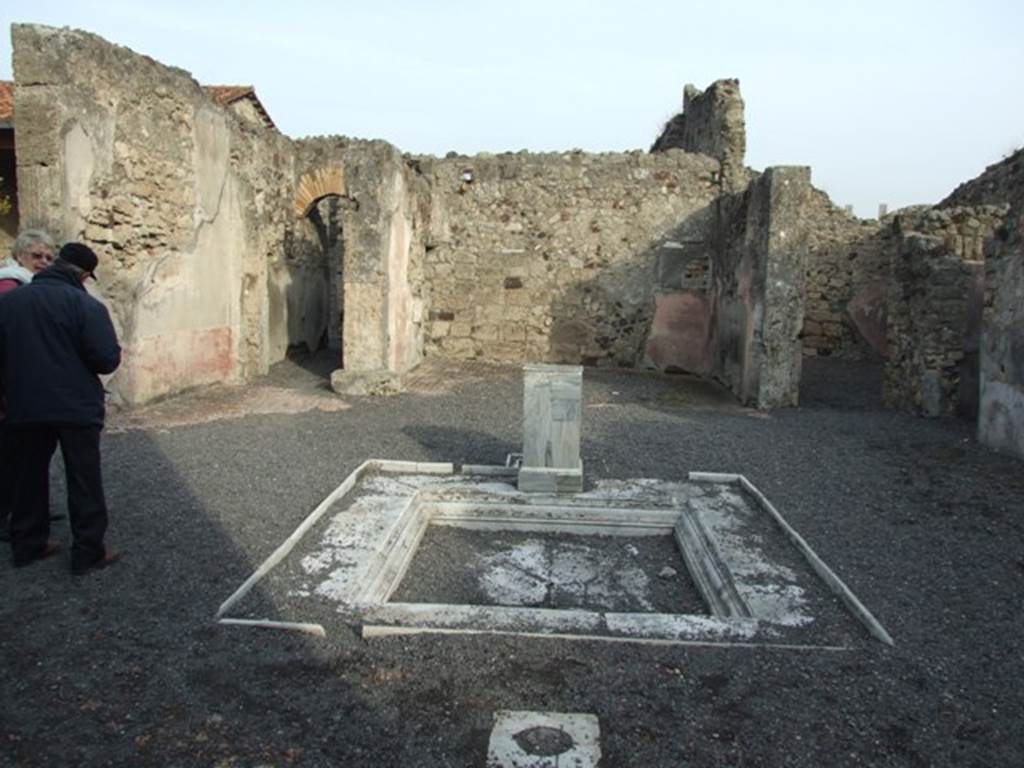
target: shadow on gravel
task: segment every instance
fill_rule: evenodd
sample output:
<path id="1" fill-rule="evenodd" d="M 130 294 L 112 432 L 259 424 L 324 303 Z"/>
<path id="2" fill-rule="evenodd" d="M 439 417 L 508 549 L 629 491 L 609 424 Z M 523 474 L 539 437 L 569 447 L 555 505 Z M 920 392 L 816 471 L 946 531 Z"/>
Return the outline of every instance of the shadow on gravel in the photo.
<path id="1" fill-rule="evenodd" d="M 431 461 L 462 463 L 503 465 L 509 453 L 522 451 L 521 446 L 485 433 L 448 427 L 421 424 L 402 427 L 402 433 L 416 440 L 427 453 Z"/>
<path id="2" fill-rule="evenodd" d="M 186 481 L 151 435 L 139 432 L 104 439 L 105 471 L 111 518 L 107 544 L 124 555 L 116 566 L 76 579 L 68 572 L 69 533 L 66 520 L 54 524 L 53 536 L 62 544 L 60 556 L 15 570 L 4 560 L 0 568 L 0 635 L 4 672 L 0 680 L 0 765 L 285 765 L 304 754 L 318 764 L 332 748 L 307 731 L 313 726 L 294 701 L 301 696 L 329 696 L 333 712 L 322 713 L 328 724 L 334 711 L 361 712 L 363 731 L 381 737 L 375 711 L 332 669 L 339 664 L 316 661 L 316 641 L 288 633 L 217 625 L 213 619 L 217 607 L 251 572 L 268 551 L 268 543 L 282 540 L 274 526 L 242 515 L 218 498 L 209 507 L 191 486 L 203 476 Z M 257 587 L 249 598 L 263 616 L 276 619 L 279 611 Z M 64 494 L 55 488 L 54 507 L 64 510 Z"/>
<path id="3" fill-rule="evenodd" d="M 810 357 L 803 360 L 799 397 L 801 407 L 844 409 L 864 409 L 877 410 L 882 408 L 884 365 L 881 361 L 867 361 L 845 360 L 823 357 Z"/>
<path id="4" fill-rule="evenodd" d="M 272 366 L 266 378 L 266 382 L 274 385 L 304 388 L 330 389 L 330 376 L 333 371 L 341 367 L 340 352 L 323 348 L 312 353 L 303 346 L 289 348 L 286 359 Z"/>
<path id="5" fill-rule="evenodd" d="M 584 394 L 587 405 L 596 407 L 636 403 L 673 409 L 686 408 L 712 409 L 741 407 L 734 395 L 719 383 L 693 374 L 621 369 L 607 369 L 589 368 L 584 370 Z"/>

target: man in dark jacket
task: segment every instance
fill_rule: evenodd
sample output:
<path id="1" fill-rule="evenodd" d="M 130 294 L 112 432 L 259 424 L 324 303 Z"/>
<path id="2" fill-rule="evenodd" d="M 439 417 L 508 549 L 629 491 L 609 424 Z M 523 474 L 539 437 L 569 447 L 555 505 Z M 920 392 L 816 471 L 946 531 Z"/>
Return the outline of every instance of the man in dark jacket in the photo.
<path id="1" fill-rule="evenodd" d="M 53 554 L 58 546 L 49 540 L 49 463 L 59 442 L 66 467 L 69 519 L 72 536 L 71 569 L 76 575 L 106 566 L 116 559 L 103 546 L 107 520 L 100 459 L 100 433 L 105 419 L 104 390 L 98 375 L 111 373 L 119 366 L 121 350 L 107 309 L 85 291 L 84 282 L 93 277 L 98 260 L 94 252 L 82 243 L 67 243 L 52 266 L 37 274 L 31 283 L 0 298 L 0 366 L 7 399 L 7 423 L 18 443 L 14 508 L 9 526 L 14 565 L 20 567 Z"/>

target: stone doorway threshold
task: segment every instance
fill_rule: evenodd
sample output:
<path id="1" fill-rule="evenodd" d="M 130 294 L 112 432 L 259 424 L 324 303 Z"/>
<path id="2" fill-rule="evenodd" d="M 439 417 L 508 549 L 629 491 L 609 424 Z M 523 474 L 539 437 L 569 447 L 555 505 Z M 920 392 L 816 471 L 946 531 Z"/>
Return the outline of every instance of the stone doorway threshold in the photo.
<path id="1" fill-rule="evenodd" d="M 335 489 L 220 608 L 216 617 L 221 623 L 296 629 L 323 636 L 334 620 L 359 626 L 364 638 L 415 633 L 502 634 L 615 641 L 707 645 L 768 646 L 838 650 L 852 648 L 869 634 L 891 645 L 892 639 L 846 585 L 825 565 L 758 490 L 741 475 L 690 473 L 685 483 L 654 480 L 602 481 L 591 491 L 569 495 L 522 494 L 514 487 L 514 468 L 368 460 Z M 608 610 L 604 600 L 570 600 L 576 607 L 548 607 L 505 590 L 477 603 L 450 603 L 430 600 L 429 569 L 417 578 L 416 603 L 394 599 L 411 591 L 402 584 L 428 531 L 442 528 L 518 536 L 518 546 L 544 547 L 544 538 L 570 542 L 583 559 L 560 572 L 549 555 L 549 569 L 524 568 L 522 558 L 465 551 L 465 579 L 477 579 L 485 592 L 495 580 L 495 561 L 515 563 L 528 595 L 534 582 L 565 581 L 552 585 L 571 593 L 576 580 L 597 594 L 595 578 L 607 587 L 610 571 L 623 572 L 622 551 L 640 551 L 631 541 L 638 537 L 662 537 L 673 542 L 679 568 L 663 567 L 661 573 L 640 572 L 631 583 L 643 585 L 659 578 L 682 578 L 695 585 L 705 610 L 669 613 L 663 606 L 649 610 L 643 591 L 623 597 L 632 610 Z M 280 622 L 256 617 L 246 606 L 245 596 L 259 581 L 278 606 L 312 621 Z M 601 564 L 602 550 L 615 551 L 620 559 Z M 584 571 L 581 579 L 563 574 Z"/>

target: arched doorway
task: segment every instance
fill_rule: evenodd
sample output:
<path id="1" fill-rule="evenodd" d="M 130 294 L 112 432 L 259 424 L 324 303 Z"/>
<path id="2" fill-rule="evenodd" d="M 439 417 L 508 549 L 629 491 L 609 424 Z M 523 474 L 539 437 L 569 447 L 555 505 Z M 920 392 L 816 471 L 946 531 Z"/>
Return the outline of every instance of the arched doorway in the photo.
<path id="1" fill-rule="evenodd" d="M 344 213 L 350 201 L 346 195 L 343 170 L 339 167 L 318 169 L 303 176 L 299 181 L 295 203 L 295 210 L 298 216 L 308 221 L 315 231 L 323 257 L 327 290 L 325 346 L 336 356 L 338 367 L 344 368 L 343 336 L 344 320 L 344 279 L 345 245 L 343 226 Z"/>

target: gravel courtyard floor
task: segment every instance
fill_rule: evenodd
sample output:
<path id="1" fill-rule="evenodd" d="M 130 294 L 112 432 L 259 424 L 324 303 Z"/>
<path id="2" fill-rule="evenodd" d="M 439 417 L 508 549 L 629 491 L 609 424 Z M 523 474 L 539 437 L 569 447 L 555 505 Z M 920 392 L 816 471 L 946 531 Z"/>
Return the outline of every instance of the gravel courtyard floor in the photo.
<path id="1" fill-rule="evenodd" d="M 412 377 L 409 392 L 385 399 L 339 399 L 326 389 L 327 360 L 285 361 L 254 386 L 194 392 L 140 410 L 111 414 L 103 446 L 111 522 L 108 544 L 124 554 L 117 566 L 76 580 L 67 571 L 67 520 L 53 524 L 63 555 L 19 570 L 0 564 L 0 764 L 23 766 L 484 766 L 494 711 L 504 709 L 593 713 L 599 717 L 604 766 L 1024 766 L 1024 617 L 1024 463 L 979 447 L 970 424 L 950 419 L 926 420 L 880 408 L 878 368 L 835 361 L 807 360 L 802 407 L 765 414 L 741 408 L 713 386 L 684 377 L 587 369 L 584 376 L 583 457 L 588 477 L 677 479 L 694 470 L 746 473 L 896 638 L 894 648 L 869 640 L 845 652 L 666 646 L 482 636 L 423 636 L 362 640 L 353 630 L 320 638 L 213 624 L 217 607 L 334 487 L 366 457 L 498 464 L 521 446 L 522 371 L 511 367 L 426 365 Z M 64 505 L 56 461 L 53 504 Z M 270 595 L 263 595 L 268 618 L 279 615 Z"/>

